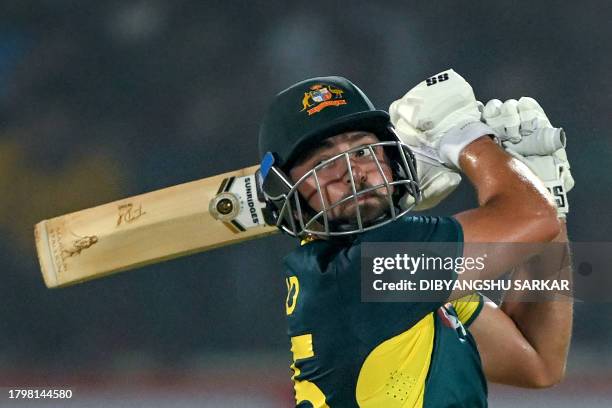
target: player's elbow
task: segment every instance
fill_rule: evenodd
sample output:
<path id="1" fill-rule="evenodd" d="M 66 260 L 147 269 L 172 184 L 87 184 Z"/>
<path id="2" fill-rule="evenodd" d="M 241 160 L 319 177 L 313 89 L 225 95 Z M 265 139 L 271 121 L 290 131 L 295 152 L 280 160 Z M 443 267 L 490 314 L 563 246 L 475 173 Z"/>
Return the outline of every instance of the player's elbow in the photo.
<path id="1" fill-rule="evenodd" d="M 526 381 L 524 385 L 528 388 L 540 389 L 553 387 L 561 382 L 565 378 L 566 358 L 560 359 L 548 360 L 540 356 L 534 356 L 530 361 L 529 367 L 524 372 L 524 377 Z"/>
<path id="2" fill-rule="evenodd" d="M 509 205 L 506 205 L 505 196 L 501 196 L 497 199 L 491 202 L 491 206 L 497 209 L 499 215 L 504 221 L 505 242 L 546 243 L 555 239 L 561 231 L 561 226 L 557 216 L 557 211 L 555 205 L 542 194 L 525 194 L 524 196 L 512 197 L 513 202 Z"/>
<path id="3" fill-rule="evenodd" d="M 561 226 L 557 215 L 556 208 L 550 206 L 546 206 L 533 213 L 531 217 L 530 228 L 534 234 L 534 240 L 538 242 L 549 242 L 555 239 L 561 231 Z"/>
<path id="4" fill-rule="evenodd" d="M 561 230 L 561 226 L 557 216 L 557 210 L 553 203 L 539 196 L 537 200 L 528 201 L 520 208 L 515 211 L 514 218 L 516 221 L 515 226 L 522 231 L 522 237 L 516 241 L 539 243 L 549 242 L 557 237 Z"/>
<path id="5" fill-rule="evenodd" d="M 540 389 L 549 388 L 554 386 L 560 383 L 565 377 L 565 365 L 561 366 L 563 367 L 552 369 L 543 369 L 536 372 L 531 376 L 531 380 L 529 384 L 530 388 Z"/>

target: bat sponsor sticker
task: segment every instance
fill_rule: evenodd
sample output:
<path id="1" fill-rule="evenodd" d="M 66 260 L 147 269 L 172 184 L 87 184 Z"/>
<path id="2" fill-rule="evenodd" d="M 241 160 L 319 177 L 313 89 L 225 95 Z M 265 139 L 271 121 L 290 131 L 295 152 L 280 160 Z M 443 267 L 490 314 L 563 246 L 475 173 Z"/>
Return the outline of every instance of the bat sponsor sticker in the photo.
<path id="1" fill-rule="evenodd" d="M 218 194 L 209 202 L 209 211 L 214 218 L 223 222 L 233 233 L 239 233 L 251 228 L 265 225 L 262 210 L 265 206 L 264 202 L 259 201 L 257 191 L 255 175 L 240 177 L 231 177 L 223 180 L 219 189 Z"/>

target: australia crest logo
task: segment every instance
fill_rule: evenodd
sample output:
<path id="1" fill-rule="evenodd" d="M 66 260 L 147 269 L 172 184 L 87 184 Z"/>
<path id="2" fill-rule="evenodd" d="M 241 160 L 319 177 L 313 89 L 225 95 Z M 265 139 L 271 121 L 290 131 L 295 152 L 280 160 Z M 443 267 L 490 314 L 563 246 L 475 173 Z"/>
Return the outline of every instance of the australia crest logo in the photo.
<path id="1" fill-rule="evenodd" d="M 301 111 L 306 111 L 309 116 L 319 112 L 325 108 L 331 106 L 337 106 L 344 105 L 348 102 L 343 97 L 344 90 L 325 84 L 317 84 L 310 87 L 309 91 L 305 92 L 302 101 L 302 107 Z"/>

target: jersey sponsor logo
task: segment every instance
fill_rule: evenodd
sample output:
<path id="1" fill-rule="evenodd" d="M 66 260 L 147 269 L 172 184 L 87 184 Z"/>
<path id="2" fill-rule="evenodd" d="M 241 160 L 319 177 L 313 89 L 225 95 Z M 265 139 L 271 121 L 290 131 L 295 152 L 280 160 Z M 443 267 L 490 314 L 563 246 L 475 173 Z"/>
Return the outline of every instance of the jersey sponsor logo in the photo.
<path id="1" fill-rule="evenodd" d="M 309 91 L 305 92 L 302 101 L 302 107 L 301 111 L 306 111 L 310 116 L 319 112 L 327 107 L 344 105 L 348 103 L 343 97 L 344 90 L 330 85 L 322 84 L 317 84 L 310 87 Z"/>

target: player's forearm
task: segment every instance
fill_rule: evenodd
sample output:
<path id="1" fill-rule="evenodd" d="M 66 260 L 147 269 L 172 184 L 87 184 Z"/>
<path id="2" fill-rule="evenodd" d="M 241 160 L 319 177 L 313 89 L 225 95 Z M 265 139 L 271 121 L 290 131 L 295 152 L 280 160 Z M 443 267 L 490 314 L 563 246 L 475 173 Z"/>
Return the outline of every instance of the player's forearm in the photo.
<path id="1" fill-rule="evenodd" d="M 460 161 L 463 172 L 476 187 L 480 207 L 454 215 L 462 225 L 465 245 L 463 257 L 487 257 L 486 268 L 482 270 L 467 270 L 458 276 L 458 280 L 470 280 L 495 279 L 517 266 L 543 249 L 542 245 L 516 245 L 516 243 L 528 243 L 532 244 L 550 242 L 559 232 L 559 225 L 555 208 L 544 186 L 522 163 L 508 155 L 488 137 L 481 137 L 470 144 L 461 152 Z M 456 299 L 469 293 L 458 289 L 452 292 L 450 299 Z"/>
<path id="2" fill-rule="evenodd" d="M 514 322 L 524 337 L 537 353 L 542 365 L 541 380 L 544 384 L 551 385 L 560 381 L 564 373 L 571 336 L 573 301 L 569 296 L 560 300 L 550 301 L 534 299 L 534 292 L 528 292 L 509 291 L 505 295 L 501 308 Z M 561 279 L 571 281 L 571 273 L 567 234 L 564 221 L 561 232 L 554 241 L 559 244 L 551 244 L 538 256 L 523 265 L 514 272 L 513 278 L 522 280 L 545 279 Z M 544 293 L 543 296 L 550 296 L 550 293 Z"/>
<path id="3" fill-rule="evenodd" d="M 456 216 L 462 222 L 469 222 L 472 226 L 464 236 L 465 242 L 548 242 L 558 234 L 559 230 L 555 208 L 544 186 L 524 165 L 507 154 L 488 137 L 483 137 L 468 145 L 461 154 L 460 162 L 463 172 L 473 184 L 478 196 L 479 208 L 460 213 Z"/>

